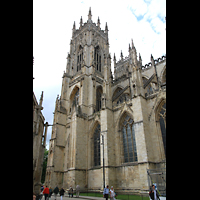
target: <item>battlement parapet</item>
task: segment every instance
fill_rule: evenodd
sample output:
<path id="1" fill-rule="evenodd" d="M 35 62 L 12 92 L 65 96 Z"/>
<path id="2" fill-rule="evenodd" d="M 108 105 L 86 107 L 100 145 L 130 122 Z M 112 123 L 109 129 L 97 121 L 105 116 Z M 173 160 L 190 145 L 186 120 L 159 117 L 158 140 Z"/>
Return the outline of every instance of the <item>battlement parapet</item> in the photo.
<path id="1" fill-rule="evenodd" d="M 156 59 L 154 59 L 154 63 L 155 65 L 165 60 L 166 60 L 166 55 L 163 55 L 163 56 Z M 145 66 L 141 66 L 141 69 L 144 70 L 150 69 L 152 66 L 152 62 L 148 62 L 150 63 L 143 65 Z"/>

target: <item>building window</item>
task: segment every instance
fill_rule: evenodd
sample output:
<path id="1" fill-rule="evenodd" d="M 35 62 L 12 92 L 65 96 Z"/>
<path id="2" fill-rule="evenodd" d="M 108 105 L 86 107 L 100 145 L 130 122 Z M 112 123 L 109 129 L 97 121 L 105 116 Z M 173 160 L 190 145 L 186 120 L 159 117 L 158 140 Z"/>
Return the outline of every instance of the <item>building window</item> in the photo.
<path id="1" fill-rule="evenodd" d="M 102 87 L 99 87 L 96 92 L 96 111 L 100 111 L 102 106 Z"/>
<path id="2" fill-rule="evenodd" d="M 161 109 L 159 113 L 159 117 L 160 115 L 159 119 L 162 136 L 163 142 L 165 154 L 166 157 L 166 104 L 165 102 Z"/>
<path id="3" fill-rule="evenodd" d="M 100 166 L 100 133 L 101 131 L 99 123 L 94 132 L 94 166 Z"/>
<path id="4" fill-rule="evenodd" d="M 79 50 L 77 56 L 77 73 L 80 69 L 81 70 L 82 65 L 83 61 L 83 49 L 81 45 L 79 48 Z"/>
<path id="5" fill-rule="evenodd" d="M 100 72 L 101 72 L 101 58 L 100 49 L 98 45 L 95 49 L 94 54 L 94 59 L 96 67 L 96 70 Z"/>
<path id="6" fill-rule="evenodd" d="M 126 116 L 122 125 L 123 144 L 124 154 L 124 162 L 134 162 L 138 161 L 137 154 L 136 142 L 135 138 L 134 123 L 132 118 L 127 115 Z"/>
<path id="7" fill-rule="evenodd" d="M 75 106 L 76 107 L 78 105 L 79 101 L 79 88 L 75 94 L 74 99 L 72 103 L 72 107 Z"/>

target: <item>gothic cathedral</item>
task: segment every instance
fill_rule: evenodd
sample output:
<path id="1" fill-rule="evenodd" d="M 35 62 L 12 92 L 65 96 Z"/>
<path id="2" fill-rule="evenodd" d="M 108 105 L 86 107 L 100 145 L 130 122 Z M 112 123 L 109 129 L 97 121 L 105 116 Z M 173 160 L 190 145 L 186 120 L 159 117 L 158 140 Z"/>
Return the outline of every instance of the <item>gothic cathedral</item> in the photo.
<path id="1" fill-rule="evenodd" d="M 148 184 L 147 169 L 155 169 L 165 167 L 166 163 L 166 55 L 155 60 L 151 54 L 151 62 L 143 66 L 141 56 L 137 56 L 137 52 L 133 42 L 129 47 L 129 55 L 124 58 L 122 53 L 119 61 L 116 60 L 115 53 L 113 58 L 114 64 L 114 78 L 111 71 L 111 56 L 109 52 L 109 48 L 108 27 L 106 22 L 105 30 L 100 29 L 100 19 L 97 20 L 97 24 L 92 21 L 91 9 L 89 9 L 88 19 L 85 24 L 80 18 L 80 27 L 76 29 L 75 21 L 72 30 L 72 38 L 70 44 L 70 52 L 67 57 L 66 72 L 63 73 L 61 95 L 57 97 L 55 105 L 54 118 L 50 142 L 45 184 L 53 188 L 57 185 L 60 187 L 69 188 L 71 184 L 74 189 L 78 183 L 82 190 L 103 190 L 104 184 L 109 186 L 113 185 L 116 191 L 120 191 L 147 192 L 149 189 Z"/>

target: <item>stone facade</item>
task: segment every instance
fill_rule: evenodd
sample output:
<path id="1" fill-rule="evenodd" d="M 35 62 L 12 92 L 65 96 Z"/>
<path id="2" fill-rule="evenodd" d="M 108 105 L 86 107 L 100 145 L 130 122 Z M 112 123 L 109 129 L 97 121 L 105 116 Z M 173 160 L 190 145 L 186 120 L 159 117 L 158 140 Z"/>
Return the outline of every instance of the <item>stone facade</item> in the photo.
<path id="1" fill-rule="evenodd" d="M 62 78 L 62 85 L 61 96 L 56 99 L 54 115 L 54 120 L 50 142 L 45 184 L 53 188 L 57 185 L 68 189 L 71 184 L 74 189 L 78 183 L 82 190 L 103 190 L 103 159 L 104 157 L 105 180 L 105 184 L 113 185 L 116 191 L 130 191 L 138 193 L 148 191 L 147 169 L 152 169 L 165 166 L 166 161 L 165 154 L 165 143 L 166 109 L 165 105 L 166 101 L 166 57 L 164 56 L 155 60 L 151 54 L 151 62 L 143 67 L 141 56 L 137 57 L 136 49 L 132 40 L 132 45 L 129 44 L 129 55 L 124 58 L 122 53 L 118 62 L 114 54 L 114 79 L 111 70 L 111 57 L 109 50 L 108 27 L 106 22 L 105 30 L 101 30 L 99 17 L 96 24 L 92 22 L 92 17 L 90 9 L 87 22 L 83 24 L 81 17 L 79 30 L 77 30 L 74 22 L 70 47 L 70 51 L 67 58 L 67 66 Z M 161 114 L 165 122 L 160 122 Z"/>
<path id="2" fill-rule="evenodd" d="M 46 143 L 46 139 L 48 123 L 47 121 L 44 125 L 44 123 L 45 119 L 41 111 L 43 109 L 42 105 L 43 99 L 43 92 L 42 92 L 39 104 L 38 103 L 34 93 L 33 91 L 33 191 L 36 195 L 40 194 L 41 183 L 41 179 L 43 166 L 43 162 L 44 152 Z M 45 128 L 45 133 L 44 130 L 44 126 Z M 44 135 L 43 133 L 44 131 Z"/>

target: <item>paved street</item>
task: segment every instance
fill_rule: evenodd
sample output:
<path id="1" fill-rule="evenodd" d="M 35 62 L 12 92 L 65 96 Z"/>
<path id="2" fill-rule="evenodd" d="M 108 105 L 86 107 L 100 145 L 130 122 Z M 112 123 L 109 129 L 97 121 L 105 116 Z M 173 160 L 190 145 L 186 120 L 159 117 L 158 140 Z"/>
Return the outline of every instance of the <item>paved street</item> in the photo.
<path id="1" fill-rule="evenodd" d="M 70 197 L 66 196 L 62 198 L 62 200 L 87 200 L 85 199 L 94 200 L 104 200 L 106 199 L 102 197 L 101 199 L 101 197 L 97 197 L 85 196 L 79 196 L 79 198 L 75 198 L 77 197 L 75 196 L 72 198 L 68 198 Z M 54 196 L 52 195 L 50 200 L 55 200 Z M 61 197 L 58 195 L 57 198 L 57 200 L 61 200 Z M 42 200 L 44 200 L 45 199 L 43 195 L 43 197 Z"/>

